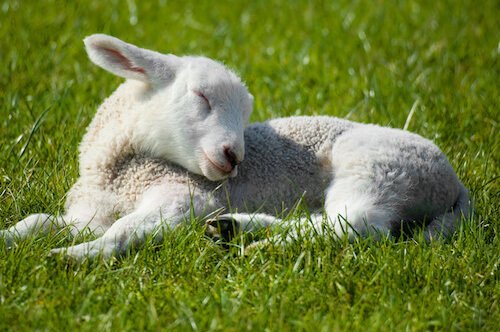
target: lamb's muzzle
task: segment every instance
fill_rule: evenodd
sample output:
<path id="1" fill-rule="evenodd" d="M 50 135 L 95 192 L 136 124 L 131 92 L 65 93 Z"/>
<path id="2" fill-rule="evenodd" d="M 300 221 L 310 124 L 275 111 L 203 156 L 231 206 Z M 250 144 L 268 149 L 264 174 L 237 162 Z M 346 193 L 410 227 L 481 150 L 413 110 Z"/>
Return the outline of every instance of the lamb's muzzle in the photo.
<path id="1" fill-rule="evenodd" d="M 223 177 L 221 178 L 231 177 L 235 177 L 237 174 L 237 166 L 239 163 L 235 154 L 229 149 L 224 149 L 223 151 L 224 161 L 219 161 L 214 157 L 210 157 L 207 153 L 203 151 L 203 154 L 205 159 L 211 167 L 210 168 L 215 171 Z"/>

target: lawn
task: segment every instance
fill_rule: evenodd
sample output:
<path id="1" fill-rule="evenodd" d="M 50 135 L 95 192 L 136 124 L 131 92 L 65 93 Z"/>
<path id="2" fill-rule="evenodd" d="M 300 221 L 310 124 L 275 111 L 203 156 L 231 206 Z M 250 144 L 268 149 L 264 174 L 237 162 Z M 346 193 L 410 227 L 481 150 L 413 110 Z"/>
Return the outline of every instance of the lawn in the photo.
<path id="1" fill-rule="evenodd" d="M 432 140 L 441 148 L 475 199 L 476 216 L 447 241 L 426 243 L 419 238 L 408 241 L 359 239 L 353 243 L 341 240 L 301 238 L 287 247 L 273 245 L 242 256 L 239 251 L 245 240 L 236 238 L 228 250 L 213 243 L 196 223 L 181 228 L 160 243 L 150 243 L 119 261 L 98 260 L 77 265 L 47 256 L 50 248 L 70 243 L 64 232 L 23 241 L 10 250 L 0 243 L 0 330 L 198 330 L 202 331 L 279 330 L 329 331 L 334 330 L 497 330 L 500 313 L 500 27 L 498 21 L 500 2 L 495 0 L 480 1 L 295 1 L 275 0 L 237 1 L 103 1 L 7 0 L 0 3 L 0 228 L 5 228 L 34 212 L 61 212 L 65 194 L 78 177 L 77 146 L 98 105 L 123 81 L 89 62 L 81 39 L 96 32 L 110 34 L 142 47 L 173 54 L 201 54 L 221 61 L 241 75 L 255 99 L 251 122 L 292 115 L 329 115 L 410 130 Z"/>

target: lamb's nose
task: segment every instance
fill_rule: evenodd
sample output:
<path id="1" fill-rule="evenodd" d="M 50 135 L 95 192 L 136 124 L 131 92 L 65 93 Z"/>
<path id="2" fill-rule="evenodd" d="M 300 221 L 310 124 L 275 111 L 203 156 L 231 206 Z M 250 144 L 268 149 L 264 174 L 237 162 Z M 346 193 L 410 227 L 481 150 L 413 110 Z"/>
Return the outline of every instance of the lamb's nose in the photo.
<path id="1" fill-rule="evenodd" d="M 237 158 L 234 152 L 228 147 L 224 147 L 224 154 L 226 159 L 231 166 L 231 169 L 234 169 L 238 163 L 237 160 Z"/>

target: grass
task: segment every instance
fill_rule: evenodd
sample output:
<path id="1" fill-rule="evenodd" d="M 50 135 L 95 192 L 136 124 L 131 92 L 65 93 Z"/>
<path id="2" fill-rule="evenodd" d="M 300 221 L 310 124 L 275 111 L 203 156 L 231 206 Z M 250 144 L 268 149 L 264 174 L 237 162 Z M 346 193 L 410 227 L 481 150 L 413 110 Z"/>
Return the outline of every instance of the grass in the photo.
<path id="1" fill-rule="evenodd" d="M 146 48 L 177 54 L 202 54 L 220 60 L 240 73 L 256 98 L 251 122 L 297 114 L 324 114 L 411 130 L 433 140 L 441 148 L 475 198 L 477 216 L 450 240 L 427 244 L 418 239 L 406 242 L 361 240 L 354 242 L 301 238 L 288 247 L 272 246 L 242 257 L 236 247 L 227 251 L 212 243 L 198 226 L 185 226 L 159 244 L 149 243 L 141 250 L 133 252 L 121 261 L 97 261 L 77 266 L 47 256 L 49 248 L 67 243 L 63 233 L 51 237 L 39 236 L 21 243 L 12 251 L 0 246 L 0 330 L 257 330 L 496 330 L 500 313 L 500 178 L 500 50 L 499 1 L 460 1 L 260 1 L 245 2 L 171 1 L 23 1 L 5 0 L 0 5 L 0 226 L 4 228 L 34 212 L 60 212 L 66 192 L 78 177 L 77 146 L 99 103 L 119 85 L 121 80 L 91 64 L 83 50 L 82 37 L 97 32 L 108 33 Z"/>

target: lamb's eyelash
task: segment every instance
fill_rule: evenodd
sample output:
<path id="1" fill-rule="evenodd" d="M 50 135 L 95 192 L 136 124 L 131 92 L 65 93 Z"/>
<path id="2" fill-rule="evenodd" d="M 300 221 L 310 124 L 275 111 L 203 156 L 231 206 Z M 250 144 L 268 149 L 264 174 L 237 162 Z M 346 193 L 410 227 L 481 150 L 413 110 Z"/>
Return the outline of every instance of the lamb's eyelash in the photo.
<path id="1" fill-rule="evenodd" d="M 200 97 L 204 99 L 205 103 L 206 103 L 209 110 L 211 109 L 211 106 L 209 101 L 207 97 L 201 92 L 196 90 L 192 90 L 193 93 Z"/>

